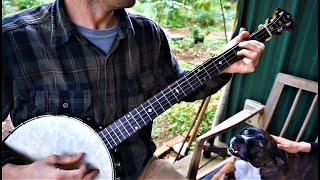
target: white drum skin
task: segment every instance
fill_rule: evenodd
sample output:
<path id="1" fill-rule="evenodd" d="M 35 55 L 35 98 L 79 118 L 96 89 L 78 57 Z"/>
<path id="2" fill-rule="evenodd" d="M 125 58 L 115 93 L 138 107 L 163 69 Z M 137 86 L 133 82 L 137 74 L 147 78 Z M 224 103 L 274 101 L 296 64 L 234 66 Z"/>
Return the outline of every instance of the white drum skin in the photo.
<path id="1" fill-rule="evenodd" d="M 86 124 L 75 118 L 64 116 L 56 116 L 46 115 L 44 116 L 36 117 L 17 127 L 4 141 L 5 144 L 21 155 L 32 161 L 43 159 L 53 154 L 60 155 L 65 155 L 76 154 L 84 151 L 85 155 L 81 163 L 85 163 L 90 169 L 99 169 L 99 175 L 94 179 L 114 179 L 115 176 L 112 159 L 108 149 L 97 133 Z"/>

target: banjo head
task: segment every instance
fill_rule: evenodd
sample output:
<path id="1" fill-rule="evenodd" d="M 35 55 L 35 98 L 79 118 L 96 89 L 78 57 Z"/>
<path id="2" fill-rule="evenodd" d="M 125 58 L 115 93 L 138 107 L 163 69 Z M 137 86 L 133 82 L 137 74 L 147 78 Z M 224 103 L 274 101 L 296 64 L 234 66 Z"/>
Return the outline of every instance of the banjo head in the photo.
<path id="1" fill-rule="evenodd" d="M 115 179 L 114 170 L 111 156 L 106 146 L 97 133 L 94 131 L 87 125 L 75 118 L 64 116 L 39 116 L 41 117 L 34 118 L 19 126 L 4 140 L 5 144 L 16 152 L 25 157 L 26 161 L 31 161 L 31 162 L 43 159 L 53 154 L 60 155 L 64 155 L 77 154 L 82 152 L 85 153 L 84 157 L 80 163 L 85 163 L 89 169 L 99 169 L 99 173 L 96 179 Z"/>

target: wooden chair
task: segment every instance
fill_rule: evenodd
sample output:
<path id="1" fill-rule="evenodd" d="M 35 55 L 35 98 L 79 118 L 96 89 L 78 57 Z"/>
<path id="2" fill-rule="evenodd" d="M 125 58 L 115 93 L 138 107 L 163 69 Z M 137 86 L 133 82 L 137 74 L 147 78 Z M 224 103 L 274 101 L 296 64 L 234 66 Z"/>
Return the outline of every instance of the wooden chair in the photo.
<path id="1" fill-rule="evenodd" d="M 283 136 L 287 129 L 301 95 L 302 91 L 308 91 L 315 94 L 313 101 L 310 107 L 307 115 L 296 139 L 297 142 L 301 137 L 305 130 L 315 106 L 316 106 L 318 97 L 318 82 L 312 81 L 298 77 L 282 73 L 279 73 L 277 76 L 269 96 L 265 105 L 261 104 L 258 104 L 252 108 L 243 110 L 234 115 L 216 126 L 209 131 L 198 138 L 197 139 L 194 152 L 193 151 L 192 157 L 188 171 L 187 176 L 188 179 L 200 179 L 209 173 L 221 167 L 226 163 L 228 159 L 223 160 L 219 163 L 215 165 L 211 168 L 201 174 L 197 175 L 200 161 L 203 155 L 202 152 L 204 143 L 209 139 L 214 138 L 231 129 L 242 123 L 247 121 L 254 117 L 258 116 L 258 122 L 257 127 L 261 128 L 265 130 L 267 129 L 273 115 L 278 102 L 280 98 L 281 93 L 285 86 L 290 86 L 298 89 L 298 91 L 292 105 L 289 113 L 279 136 Z M 318 136 L 315 141 L 317 142 Z"/>

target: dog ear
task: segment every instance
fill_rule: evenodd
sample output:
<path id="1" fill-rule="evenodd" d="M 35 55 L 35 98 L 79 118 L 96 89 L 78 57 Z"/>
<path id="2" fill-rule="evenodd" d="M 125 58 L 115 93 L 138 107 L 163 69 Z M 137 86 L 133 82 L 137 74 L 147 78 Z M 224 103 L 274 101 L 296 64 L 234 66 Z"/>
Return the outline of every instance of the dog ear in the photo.
<path id="1" fill-rule="evenodd" d="M 275 159 L 277 167 L 279 167 L 279 168 L 283 175 L 286 175 L 288 170 L 287 158 L 286 157 L 285 153 L 281 150 L 276 147 L 274 148 L 273 149 L 275 157 L 274 159 Z"/>

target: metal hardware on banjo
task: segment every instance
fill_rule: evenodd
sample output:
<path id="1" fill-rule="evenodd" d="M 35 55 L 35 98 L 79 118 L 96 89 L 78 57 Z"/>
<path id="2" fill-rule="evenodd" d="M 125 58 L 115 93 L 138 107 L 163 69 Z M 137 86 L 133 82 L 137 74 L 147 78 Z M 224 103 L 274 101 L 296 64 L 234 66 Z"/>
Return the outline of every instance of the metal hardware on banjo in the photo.
<path id="1" fill-rule="evenodd" d="M 115 177 L 113 161 L 109 151 L 117 146 L 150 122 L 156 117 L 203 85 L 208 80 L 217 76 L 220 72 L 231 64 L 241 59 L 236 53 L 241 49 L 237 44 L 220 55 L 209 59 L 199 66 L 174 82 L 167 87 L 107 127 L 98 132 L 96 132 L 91 128 L 80 120 L 75 118 L 64 116 L 56 116 L 46 115 L 34 118 L 17 127 L 4 141 L 7 146 L 23 156 L 30 162 L 36 161 L 47 157 L 52 154 L 64 155 L 83 152 L 86 154 L 82 162 L 88 165 L 89 168 L 99 169 L 100 172 L 95 179 L 114 179 Z M 253 33 L 245 40 L 256 40 L 263 42 L 272 36 L 281 34 L 283 30 L 291 29 L 292 25 L 291 15 L 285 11 L 280 9 L 276 9 L 273 17 L 269 19 L 269 23 Z"/>

